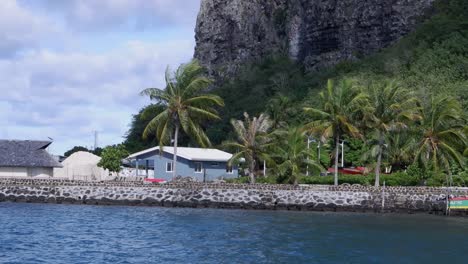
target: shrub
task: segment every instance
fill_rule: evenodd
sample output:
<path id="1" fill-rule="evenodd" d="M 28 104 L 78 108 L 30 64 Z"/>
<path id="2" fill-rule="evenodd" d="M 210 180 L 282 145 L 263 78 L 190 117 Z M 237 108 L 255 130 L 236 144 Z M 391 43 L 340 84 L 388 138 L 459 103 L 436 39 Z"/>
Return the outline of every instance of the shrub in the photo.
<path id="1" fill-rule="evenodd" d="M 359 175 L 343 175 L 339 177 L 339 184 L 345 184 L 343 183 L 352 184 L 369 185 L 373 178 L 369 176 Z M 334 183 L 334 177 L 332 176 L 313 176 L 311 177 L 302 177 L 299 182 L 303 184 L 312 184 L 333 185 Z"/>
<path id="2" fill-rule="evenodd" d="M 275 176 L 270 176 L 264 177 L 260 176 L 262 177 L 257 177 L 256 180 L 257 183 L 276 184 L 281 182 L 278 182 L 278 178 Z"/>
<path id="3" fill-rule="evenodd" d="M 386 186 L 415 186 L 419 185 L 421 179 L 417 176 L 411 175 L 407 173 L 403 172 L 398 172 L 388 175 L 382 175 L 380 179 L 382 185 L 384 181 Z"/>
<path id="4" fill-rule="evenodd" d="M 249 183 L 249 177 L 247 176 L 243 176 L 241 177 L 230 179 L 229 179 L 224 180 L 228 183 L 235 183 L 240 184 Z"/>
<path id="5" fill-rule="evenodd" d="M 426 186 L 438 187 L 442 186 L 446 186 L 446 177 L 444 174 L 440 173 L 431 172 L 428 177 L 425 183 Z"/>
<path id="6" fill-rule="evenodd" d="M 125 149 L 124 145 L 120 144 L 122 145 L 113 146 L 109 146 L 105 148 L 102 152 L 101 157 L 101 159 L 97 165 L 102 168 L 107 169 L 111 172 L 120 172 L 122 164 L 122 159 L 123 159 L 129 155 L 128 151 Z"/>

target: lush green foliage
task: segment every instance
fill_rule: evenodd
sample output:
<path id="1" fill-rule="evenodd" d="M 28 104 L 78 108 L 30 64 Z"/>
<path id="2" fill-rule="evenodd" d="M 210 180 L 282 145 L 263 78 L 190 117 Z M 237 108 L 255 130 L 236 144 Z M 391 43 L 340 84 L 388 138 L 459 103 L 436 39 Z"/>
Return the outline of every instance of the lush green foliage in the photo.
<path id="1" fill-rule="evenodd" d="M 211 142 L 206 135 L 202 126 L 203 120 L 213 120 L 220 119 L 214 107 L 224 105 L 223 101 L 219 96 L 205 93 L 212 81 L 204 76 L 204 70 L 196 60 L 183 64 L 171 75 L 169 68 L 166 72 L 166 89 L 148 88 L 141 92 L 142 95 L 148 96 L 162 106 L 163 111 L 155 115 L 147 125 L 143 132 L 144 139 L 155 135 L 161 148 L 172 143 L 170 139 L 174 140 L 173 178 L 177 177 L 177 150 L 180 128 L 187 135 L 195 139 L 198 144 L 203 147 L 211 146 Z"/>
<path id="2" fill-rule="evenodd" d="M 384 147 L 389 145 L 388 137 L 386 135 L 400 132 L 407 129 L 410 123 L 420 119 L 419 110 L 419 101 L 415 96 L 413 92 L 407 89 L 403 88 L 397 84 L 392 82 L 388 82 L 380 85 L 371 84 L 365 91 L 369 98 L 369 109 L 365 114 L 365 121 L 368 126 L 367 140 L 372 146 L 369 152 L 370 156 L 377 160 L 375 168 L 375 186 L 378 186 L 380 181 L 379 179 L 381 168 Z"/>
<path id="3" fill-rule="evenodd" d="M 367 110 L 368 104 L 367 95 L 360 90 L 355 88 L 352 81 L 347 79 L 343 79 L 338 86 L 335 86 L 331 80 L 328 81 L 326 91 L 320 93 L 320 103 L 318 107 L 307 107 L 303 110 L 310 115 L 313 120 L 305 125 L 306 129 L 319 138 L 323 142 L 329 139 L 333 139 L 335 146 L 335 185 L 338 185 L 338 159 L 340 138 L 345 135 L 349 135 L 353 137 L 360 137 L 361 133 L 353 120 L 364 117 L 364 113 L 368 112 Z"/>
<path id="4" fill-rule="evenodd" d="M 379 176 L 381 167 L 390 168 L 393 174 L 376 177 L 374 184 L 400 185 L 438 185 L 447 184 L 447 175 L 453 175 L 453 185 L 465 185 L 468 150 L 467 142 L 468 80 L 468 1 L 462 0 L 436 1 L 433 16 L 427 19 L 413 32 L 393 45 L 371 56 L 352 61 L 345 61 L 334 67 L 310 72 L 282 55 L 266 57 L 261 63 L 251 63 L 241 68 L 238 76 L 217 82 L 212 92 L 225 99 L 226 107 L 220 110 L 221 121 L 210 125 L 206 135 L 216 144 L 227 141 L 238 144 L 230 151 L 237 152 L 236 158 L 245 157 L 253 174 L 259 162 L 270 159 L 269 166 L 274 173 L 267 177 L 257 177 L 257 182 L 274 182 L 283 183 L 291 180 L 284 176 L 288 174 L 304 183 L 333 183 L 329 177 L 301 177 L 299 171 L 304 171 L 300 149 L 293 146 L 297 143 L 302 149 L 305 142 L 294 141 L 289 147 L 284 143 L 291 139 L 286 135 L 280 138 L 269 137 L 269 130 L 261 133 L 261 140 L 249 131 L 247 121 L 235 121 L 238 127 L 233 126 L 229 120 L 241 119 L 245 111 L 253 117 L 266 112 L 272 129 L 287 130 L 307 124 L 308 131 L 316 138 L 322 138 L 320 163 L 326 167 L 338 162 L 339 140 L 345 139 L 345 165 L 362 166 L 374 168 Z M 376 175 L 358 176 L 343 176 L 338 183 L 349 183 L 370 184 Z M 312 160 L 317 160 L 316 142 L 309 151 Z M 281 14 L 276 14 L 278 23 L 281 22 Z M 263 149 L 252 155 L 254 148 Z M 251 143 L 244 144 L 248 137 Z M 239 127 L 243 122 L 244 130 Z"/>
<path id="5" fill-rule="evenodd" d="M 129 154 L 128 152 L 123 145 L 119 145 L 115 146 L 109 146 L 105 148 L 102 152 L 101 159 L 97 166 L 107 169 L 111 172 L 120 172 L 122 164 L 122 159 L 126 158 Z"/>
<path id="6" fill-rule="evenodd" d="M 275 164 L 273 169 L 280 178 L 285 179 L 290 183 L 297 184 L 300 177 L 307 171 L 311 172 L 316 171 L 320 172 L 323 168 L 316 160 L 312 158 L 311 152 L 308 148 L 305 140 L 306 134 L 304 130 L 296 127 L 292 127 L 285 131 L 277 131 L 274 137 L 275 144 L 270 149 Z"/>
<path id="7" fill-rule="evenodd" d="M 272 140 L 268 134 L 272 126 L 272 124 L 267 115 L 262 114 L 258 117 L 253 117 L 251 120 L 247 113 L 244 113 L 244 120 L 231 120 L 232 126 L 237 136 L 237 141 L 232 140 L 224 142 L 224 147 L 232 149 L 235 153 L 229 163 L 239 163 L 242 157 L 244 158 L 248 166 L 249 172 L 250 182 L 255 184 L 256 172 L 258 168 L 258 161 L 269 161 L 270 159 L 268 153 Z"/>
<path id="8" fill-rule="evenodd" d="M 196 139 L 197 143 L 201 146 L 210 146 L 211 142 L 206 135 L 201 124 L 201 120 L 209 120 L 220 119 L 214 106 L 224 106 L 223 100 L 218 96 L 204 93 L 211 83 L 211 80 L 203 76 L 204 70 L 196 60 L 189 63 L 183 64 L 176 70 L 174 74 L 170 73 L 169 68 L 166 72 L 166 85 L 165 89 L 151 88 L 145 89 L 141 94 L 149 97 L 157 102 L 164 109 L 150 120 L 143 132 L 143 138 L 147 138 L 155 134 L 160 146 L 171 143 L 171 139 L 178 140 L 177 136 L 172 137 L 172 133 L 180 128 L 187 134 Z"/>
<path id="9" fill-rule="evenodd" d="M 154 135 L 149 135 L 144 140 L 142 136 L 145 129 L 148 124 L 154 117 L 163 112 L 164 108 L 161 104 L 152 104 L 143 108 L 135 115 L 133 115 L 131 123 L 130 128 L 126 134 L 124 144 L 126 148 L 130 153 L 134 153 L 148 148 L 153 147 L 158 144 L 156 139 Z"/>
<path id="10" fill-rule="evenodd" d="M 453 98 L 444 96 L 439 98 L 433 98 L 425 110 L 423 115 L 423 119 L 420 126 L 422 138 L 418 144 L 416 151 L 416 161 L 419 162 L 427 168 L 429 167 L 438 172 L 442 171 L 451 175 L 451 166 L 455 165 L 463 168 L 465 164 L 465 159 L 462 154 L 468 143 L 467 136 L 463 130 L 465 121 L 460 104 Z"/>

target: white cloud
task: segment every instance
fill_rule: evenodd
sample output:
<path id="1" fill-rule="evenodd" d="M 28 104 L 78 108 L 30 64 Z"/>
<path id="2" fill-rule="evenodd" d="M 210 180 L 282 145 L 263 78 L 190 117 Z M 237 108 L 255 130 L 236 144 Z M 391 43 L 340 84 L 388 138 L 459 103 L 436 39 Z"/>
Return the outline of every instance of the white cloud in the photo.
<path id="1" fill-rule="evenodd" d="M 14 60 L 0 60 L 0 77 L 3 81 L 1 92 L 0 106 L 3 131 L 1 137 L 16 138 L 35 138 L 44 139 L 48 137 L 54 138 L 56 142 L 52 149 L 58 152 L 62 152 L 78 141 L 82 145 L 90 144 L 87 140 L 95 129 L 101 133 L 102 145 L 120 143 L 132 116 L 141 107 L 150 101 L 138 95 L 141 90 L 150 86 L 163 87 L 164 70 L 167 64 L 175 66 L 190 59 L 193 48 L 193 41 L 181 41 L 151 44 L 132 41 L 121 49 L 106 54 L 58 53 L 47 51 L 38 51 Z"/>
<path id="2" fill-rule="evenodd" d="M 194 26 L 194 19 L 198 11 L 200 4 L 200 0 L 97 0 L 45 0 L 39 5 L 34 6 L 47 11 L 53 10 L 58 13 L 62 14 L 69 27 L 76 30 L 87 31 L 99 31 L 120 28 L 126 28 L 130 30 L 141 30 L 166 26 Z M 24 4 L 31 4 L 28 1 Z"/>
<path id="3" fill-rule="evenodd" d="M 26 48 L 33 48 L 40 44 L 40 41 L 46 38 L 56 34 L 61 31 L 60 27 L 56 23 L 45 16 L 36 14 L 22 7 L 14 0 L 2 0 L 0 3 L 0 57 L 12 57 L 19 51 Z"/>
<path id="4" fill-rule="evenodd" d="M 132 115 L 150 101 L 138 95 L 141 90 L 148 87 L 162 87 L 164 82 L 164 72 L 167 65 L 174 67 L 181 63 L 186 62 L 192 57 L 194 44 L 193 34 L 186 33 L 193 30 L 200 0 L 71 0 L 67 1 L 57 0 L 27 1 L 1 0 L 0 5 L 0 118 L 0 138 L 29 139 L 46 139 L 51 136 L 55 141 L 51 149 L 55 153 L 62 153 L 76 145 L 90 146 L 93 142 L 93 130 L 100 131 L 100 146 L 122 142 L 122 138 L 127 130 Z M 115 35 L 116 42 L 101 38 L 100 34 L 89 34 L 90 31 Z M 140 40 L 138 33 L 128 34 L 124 32 L 145 30 Z M 155 34 L 160 41 L 148 40 L 147 35 Z M 92 47 L 82 47 L 84 42 Z"/>

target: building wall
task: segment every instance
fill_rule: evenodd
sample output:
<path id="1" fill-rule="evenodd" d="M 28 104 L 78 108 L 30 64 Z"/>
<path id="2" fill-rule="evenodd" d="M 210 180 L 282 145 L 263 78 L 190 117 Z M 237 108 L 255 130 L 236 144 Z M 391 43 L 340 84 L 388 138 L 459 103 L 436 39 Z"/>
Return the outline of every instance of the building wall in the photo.
<path id="1" fill-rule="evenodd" d="M 22 167 L 0 167 L 0 177 L 53 177 L 53 168 L 48 168 L 34 167 L 30 168 Z"/>
<path id="2" fill-rule="evenodd" d="M 198 181 L 212 181 L 217 179 L 221 179 L 238 178 L 238 170 L 237 166 L 233 166 L 233 170 L 232 173 L 227 173 L 226 170 L 227 162 L 202 162 L 202 172 L 200 173 L 195 172 L 195 169 L 197 161 L 191 161 L 178 157 L 177 162 L 177 174 L 184 177 L 188 177 L 189 176 L 194 178 Z M 139 160 L 138 163 L 140 167 L 144 167 L 148 159 L 150 166 L 154 164 L 155 178 L 160 178 L 168 180 L 172 180 L 172 172 L 166 172 L 166 166 L 168 162 L 172 162 L 172 155 L 164 152 L 162 156 L 157 153 L 153 153 L 142 157 L 143 159 Z"/>
<path id="3" fill-rule="evenodd" d="M 0 167 L 0 177 L 27 177 L 28 175 L 28 169 L 25 167 Z"/>

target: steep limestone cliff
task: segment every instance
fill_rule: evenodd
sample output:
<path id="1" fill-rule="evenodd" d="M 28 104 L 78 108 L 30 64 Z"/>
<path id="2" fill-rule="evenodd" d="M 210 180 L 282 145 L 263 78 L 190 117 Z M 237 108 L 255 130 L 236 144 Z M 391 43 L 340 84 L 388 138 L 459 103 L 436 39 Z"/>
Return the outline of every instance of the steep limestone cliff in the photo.
<path id="1" fill-rule="evenodd" d="M 214 75 L 224 74 L 232 75 L 240 64 L 258 59 L 272 53 L 284 53 L 304 64 L 309 70 L 332 65 L 346 59 L 354 59 L 360 56 L 369 54 L 389 45 L 413 29 L 418 22 L 429 11 L 434 0 L 202 0 L 196 28 L 196 40 L 195 57 Z"/>

